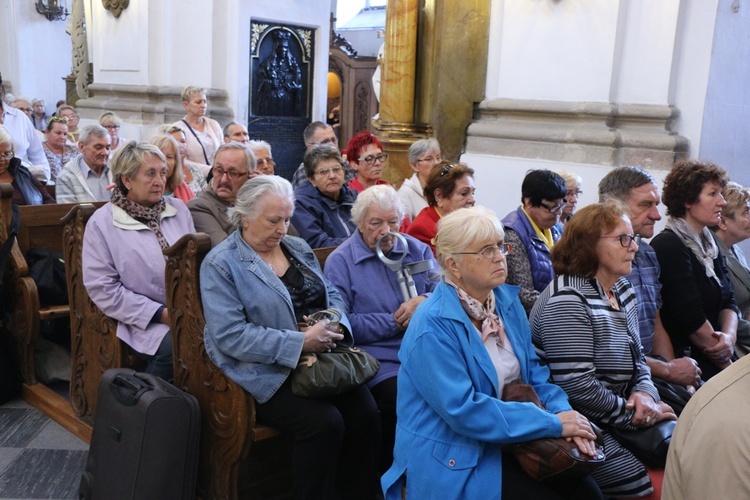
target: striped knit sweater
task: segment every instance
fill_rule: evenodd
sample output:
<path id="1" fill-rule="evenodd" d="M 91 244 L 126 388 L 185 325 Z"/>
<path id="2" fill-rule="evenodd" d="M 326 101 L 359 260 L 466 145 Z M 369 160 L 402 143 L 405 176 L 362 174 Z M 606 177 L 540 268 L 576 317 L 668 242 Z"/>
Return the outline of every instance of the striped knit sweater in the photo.
<path id="1" fill-rule="evenodd" d="M 650 370 L 646 365 L 639 338 L 636 296 L 628 280 L 620 277 L 611 289 L 619 304 L 619 310 L 612 307 L 606 294 L 596 279 L 567 276 L 563 275 L 556 278 L 539 297 L 530 316 L 532 340 L 541 358 L 549 364 L 552 381 L 567 392 L 572 407 L 598 424 L 634 428 L 628 425 L 635 411 L 624 407 L 632 391 L 648 392 L 657 402 L 659 397 L 650 377 Z M 631 343 L 638 354 L 637 364 L 632 358 Z"/>

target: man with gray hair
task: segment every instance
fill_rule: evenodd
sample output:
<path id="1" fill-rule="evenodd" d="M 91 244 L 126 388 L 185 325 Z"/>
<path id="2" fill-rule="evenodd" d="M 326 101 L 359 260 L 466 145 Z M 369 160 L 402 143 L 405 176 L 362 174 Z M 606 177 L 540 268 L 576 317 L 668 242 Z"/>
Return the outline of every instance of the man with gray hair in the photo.
<path id="1" fill-rule="evenodd" d="M 660 316 L 661 298 L 660 268 L 654 249 L 642 239 L 638 244 L 638 250 L 632 263 L 632 271 L 626 278 L 631 282 L 636 293 L 641 344 L 653 377 L 672 383 L 686 386 L 691 390 L 700 386 L 701 380 L 701 372 L 696 361 L 688 356 L 676 358 L 674 350 L 668 334 L 661 322 Z M 653 177 L 643 169 L 632 166 L 614 168 L 599 183 L 599 197 L 601 202 L 611 199 L 619 200 L 628 207 L 633 231 L 642 238 L 651 238 L 654 234 L 654 224 L 662 218 L 657 207 L 660 199 L 659 190 Z"/>
<path id="2" fill-rule="evenodd" d="M 227 143 L 233 141 L 241 143 L 246 144 L 250 141 L 248 131 L 245 125 L 237 122 L 232 121 L 225 126 L 223 130 L 224 143 Z"/>
<path id="3" fill-rule="evenodd" d="M 235 141 L 231 141 L 220 146 L 215 155 L 209 179 L 210 185 L 187 203 L 188 208 L 192 216 L 196 230 L 208 234 L 213 248 L 229 236 L 234 229 L 228 214 L 229 210 L 233 207 L 237 194 L 246 181 L 256 175 L 256 158 L 252 151 L 244 145 Z"/>
<path id="4" fill-rule="evenodd" d="M 84 128 L 79 137 L 78 147 L 81 153 L 66 164 L 57 177 L 56 198 L 58 203 L 78 203 L 102 201 L 110 201 L 111 192 L 107 188 L 112 182 L 112 174 L 108 164 L 109 159 L 111 139 L 107 130 L 99 125 L 91 125 Z"/>
<path id="5" fill-rule="evenodd" d="M 338 148 L 338 138 L 330 125 L 320 121 L 315 121 L 306 127 L 303 133 L 303 138 L 306 148 L 310 148 L 312 145 L 323 144 L 328 144 Z M 295 190 L 301 185 L 306 183 L 308 180 L 303 161 L 293 175 L 292 184 Z M 346 161 L 345 163 L 345 177 L 344 182 L 347 186 L 350 180 L 355 177 L 355 173 Z"/>

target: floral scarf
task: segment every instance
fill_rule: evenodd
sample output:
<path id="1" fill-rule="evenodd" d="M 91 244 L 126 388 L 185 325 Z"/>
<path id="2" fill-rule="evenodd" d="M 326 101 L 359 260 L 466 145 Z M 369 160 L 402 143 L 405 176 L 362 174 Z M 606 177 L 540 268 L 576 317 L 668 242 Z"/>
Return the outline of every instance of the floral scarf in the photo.
<path id="1" fill-rule="evenodd" d="M 115 186 L 112 191 L 111 200 L 112 204 L 122 209 L 131 217 L 137 221 L 142 223 L 154 232 L 162 249 L 168 248 L 169 244 L 164 236 L 160 226 L 161 216 L 166 207 L 166 203 L 163 197 L 150 208 L 131 201 L 124 195 L 118 186 Z"/>
<path id="2" fill-rule="evenodd" d="M 706 276 L 712 279 L 721 287 L 721 283 L 715 272 L 714 265 L 714 259 L 718 256 L 719 250 L 708 228 L 704 227 L 700 233 L 696 233 L 692 227 L 682 218 L 669 217 L 665 227 L 671 230 L 679 237 L 682 242 L 694 255 L 700 263 L 704 266 Z"/>
<path id="3" fill-rule="evenodd" d="M 469 295 L 456 284 L 446 277 L 445 282 L 454 288 L 464 310 L 471 318 L 481 322 L 481 336 L 483 344 L 490 337 L 495 337 L 499 345 L 504 346 L 507 338 L 502 321 L 495 312 L 495 297 L 493 292 L 490 293 L 484 303 L 482 303 Z"/>

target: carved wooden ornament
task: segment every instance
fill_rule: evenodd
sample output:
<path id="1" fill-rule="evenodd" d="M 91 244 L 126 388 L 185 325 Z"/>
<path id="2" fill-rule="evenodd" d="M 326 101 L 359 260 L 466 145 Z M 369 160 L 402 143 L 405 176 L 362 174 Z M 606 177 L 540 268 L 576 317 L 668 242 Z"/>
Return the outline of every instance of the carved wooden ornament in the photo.
<path id="1" fill-rule="evenodd" d="M 114 15 L 115 18 L 119 18 L 123 10 L 125 10 L 129 5 L 129 0 L 102 0 L 103 7 Z"/>

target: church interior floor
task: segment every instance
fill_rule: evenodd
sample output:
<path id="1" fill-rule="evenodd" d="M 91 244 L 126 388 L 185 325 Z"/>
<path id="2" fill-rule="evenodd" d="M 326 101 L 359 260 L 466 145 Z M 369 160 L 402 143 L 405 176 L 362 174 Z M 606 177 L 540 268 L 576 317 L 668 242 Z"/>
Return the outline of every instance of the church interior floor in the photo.
<path id="1" fill-rule="evenodd" d="M 0 500 L 15 499 L 78 499 L 78 487 L 81 475 L 85 468 L 88 452 L 88 445 L 31 406 L 19 399 L 0 406 Z"/>

